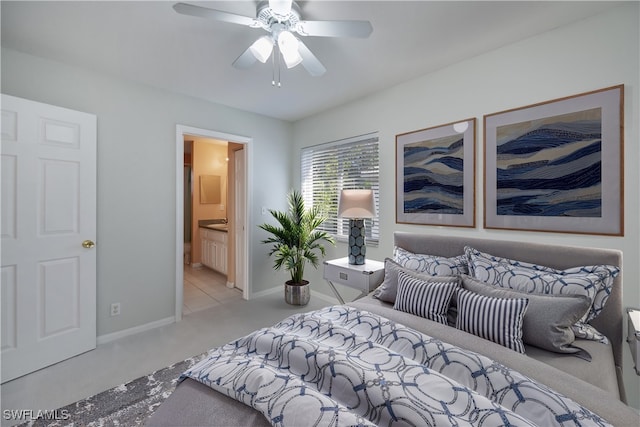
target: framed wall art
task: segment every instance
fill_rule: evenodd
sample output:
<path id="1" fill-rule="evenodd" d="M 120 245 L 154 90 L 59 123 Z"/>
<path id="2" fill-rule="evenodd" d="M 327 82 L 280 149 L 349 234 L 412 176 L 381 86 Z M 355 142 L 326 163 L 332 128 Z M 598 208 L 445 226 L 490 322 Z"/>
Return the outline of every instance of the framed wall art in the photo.
<path id="1" fill-rule="evenodd" d="M 402 223 L 466 227 L 475 227 L 475 148 L 476 118 L 396 135 L 396 223 Z"/>
<path id="2" fill-rule="evenodd" d="M 484 116 L 485 228 L 610 235 L 623 236 L 623 84 L 595 91 Z"/>

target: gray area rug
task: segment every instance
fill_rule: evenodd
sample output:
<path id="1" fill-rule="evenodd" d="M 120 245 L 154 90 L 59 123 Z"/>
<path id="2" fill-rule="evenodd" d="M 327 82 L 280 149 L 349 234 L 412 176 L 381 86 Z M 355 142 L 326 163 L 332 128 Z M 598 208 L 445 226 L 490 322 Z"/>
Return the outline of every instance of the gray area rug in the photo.
<path id="1" fill-rule="evenodd" d="M 85 426 L 89 427 L 106 426 L 142 426 L 159 405 L 172 393 L 176 386 L 180 375 L 205 357 L 207 353 L 192 357 L 129 382 L 118 386 L 54 411 L 57 416 L 58 420 L 45 420 L 41 419 L 22 424 L 20 426 L 65 426 L 72 427 Z"/>

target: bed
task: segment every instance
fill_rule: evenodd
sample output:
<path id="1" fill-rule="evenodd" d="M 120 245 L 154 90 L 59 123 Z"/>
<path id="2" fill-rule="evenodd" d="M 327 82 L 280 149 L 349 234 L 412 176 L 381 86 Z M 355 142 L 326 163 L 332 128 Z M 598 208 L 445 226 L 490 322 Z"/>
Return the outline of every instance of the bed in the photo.
<path id="1" fill-rule="evenodd" d="M 211 352 L 212 356 L 185 374 L 175 391 L 148 420 L 147 426 L 385 425 L 552 425 L 592 425 L 639 426 L 639 413 L 626 405 L 622 374 L 623 326 L 621 252 L 613 250 L 458 237 L 444 237 L 395 232 L 393 258 L 385 259 L 385 282 L 374 293 L 350 303 L 284 319 L 274 329 L 266 328 Z M 575 275 L 604 278 L 600 285 L 585 286 L 587 295 L 570 291 L 568 295 L 542 295 L 531 289 L 516 289 L 510 285 L 559 274 L 557 282 L 564 287 Z M 464 322 L 489 310 L 493 319 L 508 315 L 513 322 L 501 328 L 491 326 L 479 332 Z M 534 316 L 561 319 L 547 335 Z M 429 308 L 444 306 L 447 313 L 420 312 L 426 305 L 415 301 L 429 301 Z M 602 336 L 581 335 L 580 320 Z M 472 271 L 451 273 L 462 259 Z M 509 290 L 497 285 L 489 280 L 507 280 Z M 609 273 L 599 274 L 592 266 L 605 267 Z M 285 342 L 282 337 L 291 333 L 295 337 Z M 497 330 L 511 334 L 486 335 Z M 326 357 L 312 367 L 309 361 Z M 425 259 L 434 272 L 424 270 Z M 243 403 L 223 393 L 238 397 Z M 280 366 L 272 370 L 269 363 Z"/>

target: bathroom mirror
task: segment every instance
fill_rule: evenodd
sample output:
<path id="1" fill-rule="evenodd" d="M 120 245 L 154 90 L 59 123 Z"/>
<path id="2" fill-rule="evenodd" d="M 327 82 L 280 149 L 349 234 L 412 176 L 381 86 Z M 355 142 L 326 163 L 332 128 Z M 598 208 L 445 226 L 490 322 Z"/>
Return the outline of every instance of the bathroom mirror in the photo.
<path id="1" fill-rule="evenodd" d="M 200 204 L 221 204 L 221 177 L 217 175 L 200 175 Z"/>

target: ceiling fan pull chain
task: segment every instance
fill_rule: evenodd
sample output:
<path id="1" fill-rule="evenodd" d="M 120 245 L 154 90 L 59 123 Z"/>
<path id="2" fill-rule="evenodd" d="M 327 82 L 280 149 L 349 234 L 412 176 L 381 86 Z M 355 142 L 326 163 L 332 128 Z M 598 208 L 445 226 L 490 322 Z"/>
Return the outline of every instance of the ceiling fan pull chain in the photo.
<path id="1" fill-rule="evenodd" d="M 271 55 L 272 69 L 272 86 L 274 86 L 276 85 L 275 76 L 275 59 L 276 53 L 275 53 Z"/>
<path id="2" fill-rule="evenodd" d="M 280 51 L 277 45 L 272 56 L 272 86 L 276 86 L 279 88 L 281 87 L 280 58 Z M 276 82 L 276 68 L 277 70 L 277 85 Z"/>
<path id="3" fill-rule="evenodd" d="M 277 49 L 278 53 L 277 65 L 278 83 L 278 88 L 282 87 L 281 86 L 281 63 L 280 59 L 281 53 L 279 48 Z"/>

